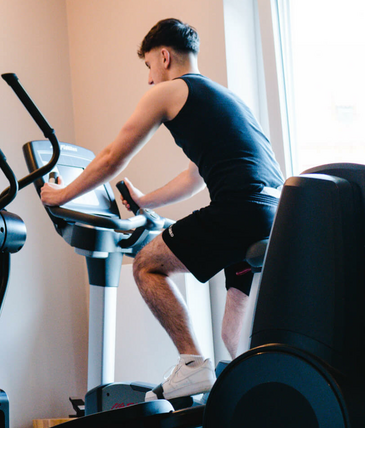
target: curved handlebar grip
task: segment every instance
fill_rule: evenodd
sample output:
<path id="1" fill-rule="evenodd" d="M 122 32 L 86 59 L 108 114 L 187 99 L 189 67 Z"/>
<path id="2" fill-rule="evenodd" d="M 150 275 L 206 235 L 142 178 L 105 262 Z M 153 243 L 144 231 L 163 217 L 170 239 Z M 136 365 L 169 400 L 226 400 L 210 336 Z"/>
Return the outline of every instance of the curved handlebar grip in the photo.
<path id="1" fill-rule="evenodd" d="M 20 190 L 39 178 L 50 172 L 57 163 L 60 155 L 60 146 L 54 131 L 36 105 L 20 83 L 18 77 L 13 73 L 1 74 L 2 77 L 13 90 L 44 134 L 44 135 L 51 143 L 53 150 L 53 154 L 51 159 L 47 164 L 31 173 L 17 182 Z M 7 190 L 1 194 L 0 199 L 7 194 Z"/>
<path id="2" fill-rule="evenodd" d="M 143 214 L 126 219 L 122 219 L 96 215 L 84 213 L 79 211 L 66 209 L 65 207 L 45 207 L 51 216 L 70 222 L 81 223 L 95 227 L 117 230 L 129 231 L 139 227 L 144 227 L 147 222 L 147 217 Z"/>
<path id="3" fill-rule="evenodd" d="M 115 185 L 123 197 L 128 203 L 130 206 L 131 211 L 135 214 L 137 213 L 140 208 L 135 202 L 132 198 L 126 185 L 124 181 L 122 180 Z"/>
<path id="4" fill-rule="evenodd" d="M 13 73 L 1 74 L 2 77 L 8 84 L 13 90 L 23 104 L 39 127 L 42 131 L 45 137 L 49 139 L 49 137 L 55 132 L 44 117 L 28 94 L 20 83 L 18 77 Z"/>
<path id="5" fill-rule="evenodd" d="M 8 164 L 5 154 L 0 150 L 0 168 L 3 172 L 9 182 L 9 187 L 3 191 L 0 195 L 0 211 L 4 209 L 8 204 L 12 202 L 18 193 L 19 185 L 14 173 Z"/>

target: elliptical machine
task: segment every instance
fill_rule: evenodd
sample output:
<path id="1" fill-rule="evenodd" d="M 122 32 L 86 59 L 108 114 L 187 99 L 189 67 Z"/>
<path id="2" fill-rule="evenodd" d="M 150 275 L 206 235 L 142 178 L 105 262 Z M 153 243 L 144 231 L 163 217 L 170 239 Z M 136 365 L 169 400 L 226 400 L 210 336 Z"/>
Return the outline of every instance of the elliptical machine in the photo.
<path id="1" fill-rule="evenodd" d="M 26 228 L 24 223 L 20 217 L 5 210 L 5 209 L 15 198 L 18 192 L 18 183 L 13 171 L 10 167 L 3 152 L 0 149 L 0 168 L 9 182 L 9 186 L 0 196 L 0 315 L 3 306 L 10 275 L 10 255 L 19 251 L 24 245 L 26 238 Z M 0 428 L 9 428 L 9 400 L 7 394 L 2 390 L 0 390 Z"/>
<path id="2" fill-rule="evenodd" d="M 365 232 L 365 166 L 353 164 L 333 164 L 312 169 L 302 175 L 288 179 L 283 189 L 267 250 L 258 297 L 250 350 L 232 361 L 223 372 L 212 389 L 205 409 L 203 425 L 209 427 L 363 427 L 365 423 L 365 372 L 364 361 L 365 339 L 365 288 L 364 281 L 365 259 L 364 254 Z"/>
<path id="3" fill-rule="evenodd" d="M 16 197 L 19 190 L 29 185 L 35 180 L 51 170 L 58 159 L 59 151 L 59 145 L 52 129 L 28 95 L 24 91 L 21 100 L 45 135 L 48 138 L 53 142 L 54 150 L 52 157 L 46 166 L 32 172 L 18 181 L 14 173 L 9 165 L 3 152 L 0 149 L 0 168 L 9 182 L 9 187 L 4 190 L 0 195 L 0 314 L 4 303 L 10 275 L 10 255 L 15 253 L 21 250 L 26 240 L 26 226 L 21 218 L 5 209 Z M 8 397 L 4 391 L 0 389 L 0 428 L 9 427 L 9 401 Z M 2 77 L 7 81 L 12 77 L 6 74 Z"/>

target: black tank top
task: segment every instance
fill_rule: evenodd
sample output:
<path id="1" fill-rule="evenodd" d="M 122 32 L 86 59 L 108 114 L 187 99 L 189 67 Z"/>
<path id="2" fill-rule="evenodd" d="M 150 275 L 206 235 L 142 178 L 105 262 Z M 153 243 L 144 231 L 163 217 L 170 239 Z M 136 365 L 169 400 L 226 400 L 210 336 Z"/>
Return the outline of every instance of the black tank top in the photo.
<path id="1" fill-rule="evenodd" d="M 188 158 L 198 166 L 199 172 L 206 184 L 212 201 L 227 201 L 239 198 L 246 198 L 253 193 L 259 193 L 265 186 L 276 188 L 283 184 L 284 180 L 270 144 L 252 113 L 240 98 L 226 88 L 199 74 L 188 74 L 181 77 L 186 83 L 189 89 L 187 101 L 174 119 L 165 123 L 173 136 L 177 145 L 181 147 Z"/>

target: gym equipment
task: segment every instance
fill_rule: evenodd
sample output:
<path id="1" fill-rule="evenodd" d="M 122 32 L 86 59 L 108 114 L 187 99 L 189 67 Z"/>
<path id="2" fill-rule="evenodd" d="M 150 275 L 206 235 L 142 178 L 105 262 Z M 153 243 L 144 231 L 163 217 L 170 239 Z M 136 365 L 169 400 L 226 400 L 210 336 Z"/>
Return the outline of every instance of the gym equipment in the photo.
<path id="1" fill-rule="evenodd" d="M 5 207 L 13 201 L 18 192 L 18 182 L 12 170 L 8 164 L 4 154 L 0 149 L 0 168 L 9 182 L 9 188 L 0 195 L 0 314 L 4 302 L 10 275 L 10 254 L 18 252 L 24 245 L 26 237 L 26 229 L 24 223 L 20 217 L 5 210 Z M 9 428 L 9 400 L 7 394 L 2 390 L 0 390 L 0 428 Z"/>
<path id="2" fill-rule="evenodd" d="M 201 425 L 204 411 L 204 405 L 196 406 L 175 411 L 170 402 L 166 400 L 157 400 L 153 401 L 140 403 L 118 409 L 111 410 L 85 416 L 56 426 L 56 428 L 158 428 L 197 427 Z"/>
<path id="3" fill-rule="evenodd" d="M 245 262 L 250 266 L 243 272 L 251 271 L 253 275 L 252 282 L 245 312 L 245 317 L 237 350 L 237 354 L 239 355 L 250 349 L 252 330 L 256 306 L 263 266 L 269 239 L 263 239 L 251 245 L 248 249 L 245 256 Z"/>
<path id="4" fill-rule="evenodd" d="M 9 182 L 9 187 L 4 190 L 0 195 L 0 314 L 4 303 L 10 275 L 10 255 L 19 251 L 24 245 L 26 238 L 26 228 L 24 223 L 20 217 L 5 210 L 5 209 L 15 198 L 19 190 L 27 186 L 39 177 L 51 170 L 58 158 L 59 150 L 58 142 L 53 130 L 49 125 L 39 110 L 29 96 L 21 86 L 17 78 L 14 74 L 3 74 L 2 78 L 17 89 L 20 99 L 44 134 L 53 144 L 55 150 L 50 161 L 46 166 L 32 172 L 20 180 L 17 180 L 14 173 L 9 165 L 3 152 L 0 149 L 0 168 Z M 0 389 L 0 428 L 9 427 L 9 399 L 4 391 Z"/>
<path id="5" fill-rule="evenodd" d="M 365 344 L 364 259 L 364 226 L 365 166 L 350 164 L 335 164 L 315 168 L 300 176 L 288 179 L 284 187 L 269 242 L 258 297 L 250 350 L 237 358 L 228 365 L 214 385 L 207 402 L 203 423 L 205 427 L 361 427 L 365 426 L 364 349 Z"/>
<path id="6" fill-rule="evenodd" d="M 117 292 L 122 263 L 123 255 L 133 256 L 159 233 L 162 228 L 173 223 L 149 210 L 139 210 L 139 214 L 129 219 L 121 219 L 110 184 L 105 185 L 61 207 L 46 208 L 56 230 L 75 251 L 86 258 L 89 278 L 90 290 L 88 384 L 88 392 L 85 398 L 85 413 L 89 414 L 112 408 L 115 404 L 124 405 L 143 402 L 146 391 L 150 390 L 152 385 L 137 383 L 114 383 L 114 369 Z M 95 157 L 92 151 L 66 143 L 60 143 L 61 153 L 55 170 L 51 176 L 57 176 L 54 172 L 59 173 L 66 184 L 73 180 Z M 24 145 L 24 153 L 28 167 L 31 171 L 47 162 L 51 154 L 51 150 L 48 141 L 34 141 Z M 35 183 L 38 194 L 44 182 L 48 181 L 47 176 Z"/>
<path id="7" fill-rule="evenodd" d="M 4 391 L 0 389 L 0 428 L 9 428 L 9 400 L 7 395 Z"/>

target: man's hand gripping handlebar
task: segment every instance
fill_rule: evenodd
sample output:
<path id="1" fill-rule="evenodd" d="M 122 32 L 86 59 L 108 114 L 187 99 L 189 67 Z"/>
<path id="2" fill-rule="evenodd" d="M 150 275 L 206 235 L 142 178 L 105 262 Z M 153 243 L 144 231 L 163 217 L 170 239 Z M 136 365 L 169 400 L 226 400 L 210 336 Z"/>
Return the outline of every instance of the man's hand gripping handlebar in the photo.
<path id="1" fill-rule="evenodd" d="M 145 229 L 152 230 L 166 228 L 174 223 L 174 221 L 160 216 L 155 212 L 149 209 L 145 208 L 141 209 L 132 198 L 126 185 L 123 180 L 118 182 L 116 186 L 120 193 L 130 206 L 130 210 L 137 216 L 142 215 L 146 217 L 146 224 Z"/>

